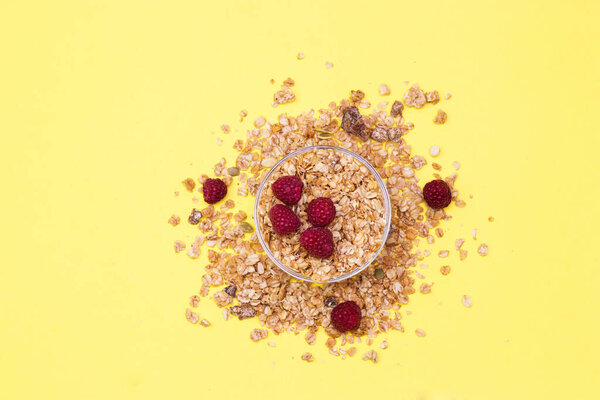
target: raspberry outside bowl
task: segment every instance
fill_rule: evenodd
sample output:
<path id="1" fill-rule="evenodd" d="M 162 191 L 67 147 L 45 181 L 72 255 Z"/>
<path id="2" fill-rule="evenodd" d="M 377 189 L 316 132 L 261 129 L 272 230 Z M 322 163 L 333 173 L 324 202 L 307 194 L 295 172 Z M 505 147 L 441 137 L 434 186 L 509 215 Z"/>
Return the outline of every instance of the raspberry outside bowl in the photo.
<path id="1" fill-rule="evenodd" d="M 257 236 L 264 250 L 273 263 L 289 275 L 297 279 L 313 283 L 330 283 L 339 282 L 354 276 L 360 273 L 373 263 L 384 247 L 390 230 L 391 221 L 392 215 L 390 198 L 386 186 L 378 172 L 369 162 L 359 155 L 351 151 L 344 148 L 333 146 L 317 145 L 301 148 L 296 150 L 279 160 L 268 172 L 262 181 L 258 189 L 254 209 L 254 217 Z M 279 260 L 271 250 L 262 230 L 260 207 L 261 199 L 266 190 L 273 175 L 285 162 L 304 153 L 317 151 L 319 150 L 328 150 L 341 153 L 352 158 L 367 169 L 376 182 L 383 202 L 383 212 L 385 220 L 381 242 L 377 250 L 373 252 L 372 256 L 361 265 L 349 271 L 324 281 L 315 280 L 287 266 Z M 297 232 L 298 236 L 301 232 Z"/>

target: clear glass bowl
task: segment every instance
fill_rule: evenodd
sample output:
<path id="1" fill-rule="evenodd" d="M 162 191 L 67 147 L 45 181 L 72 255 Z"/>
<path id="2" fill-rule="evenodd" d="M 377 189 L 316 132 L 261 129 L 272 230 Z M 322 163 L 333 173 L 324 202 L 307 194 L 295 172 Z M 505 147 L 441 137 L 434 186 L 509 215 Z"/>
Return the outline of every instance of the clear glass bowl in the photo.
<path id="1" fill-rule="evenodd" d="M 264 250 L 270 259 L 282 270 L 293 277 L 301 280 L 313 283 L 332 283 L 341 281 L 356 275 L 366 269 L 377 257 L 384 247 L 389 233 L 391 222 L 391 204 L 389 195 L 385 184 L 377 171 L 367 160 L 355 153 L 347 149 L 334 146 L 317 145 L 301 148 L 291 153 L 284 157 L 271 168 L 261 183 L 257 193 L 254 209 L 254 217 L 257 236 Z M 284 162 L 300 154 L 311 151 L 322 150 L 332 150 L 340 152 L 350 156 L 365 166 L 375 178 L 378 184 L 384 199 L 385 215 L 386 220 L 381 245 L 372 258 L 359 267 L 353 270 L 324 282 L 315 281 L 288 267 L 275 258 L 268 245 L 265 241 L 262 235 L 259 218 L 259 204 L 263 191 L 272 175 L 280 166 Z"/>

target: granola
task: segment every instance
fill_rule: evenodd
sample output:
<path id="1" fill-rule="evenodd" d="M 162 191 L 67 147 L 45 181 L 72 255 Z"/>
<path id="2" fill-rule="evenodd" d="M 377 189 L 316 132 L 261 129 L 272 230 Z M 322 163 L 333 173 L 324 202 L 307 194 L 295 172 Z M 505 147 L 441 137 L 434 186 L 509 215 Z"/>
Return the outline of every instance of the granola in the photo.
<path id="1" fill-rule="evenodd" d="M 286 161 L 278 167 L 264 187 L 259 203 L 259 222 L 264 239 L 275 258 L 291 269 L 295 270 L 315 281 L 323 282 L 360 267 L 374 258 L 376 252 L 381 246 L 385 225 L 385 210 L 383 196 L 374 177 L 362 163 L 347 154 L 331 149 L 319 149 L 302 153 Z M 280 236 L 274 233 L 268 212 L 278 201 L 272 193 L 271 186 L 279 177 L 286 175 L 298 175 L 305 185 L 304 192 L 298 204 L 292 207 L 302 223 L 300 232 L 309 228 L 310 224 L 306 217 L 306 209 L 309 202 L 315 198 L 324 196 L 332 199 L 337 209 L 336 218 L 328 227 L 334 235 L 335 250 L 332 259 L 320 259 L 309 256 L 307 252 L 299 246 L 298 234 Z"/>

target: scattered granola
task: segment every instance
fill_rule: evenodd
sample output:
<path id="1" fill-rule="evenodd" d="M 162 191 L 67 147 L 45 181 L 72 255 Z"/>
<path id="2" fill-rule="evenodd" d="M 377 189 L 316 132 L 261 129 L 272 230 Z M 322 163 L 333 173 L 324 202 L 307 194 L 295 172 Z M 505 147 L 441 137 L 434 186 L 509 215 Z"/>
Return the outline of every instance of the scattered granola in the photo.
<path id="1" fill-rule="evenodd" d="M 460 163 L 458 161 L 454 161 L 453 164 L 453 166 L 455 170 L 459 170 L 460 168 Z"/>
<path id="2" fill-rule="evenodd" d="M 200 299 L 197 295 L 195 295 L 190 297 L 189 303 L 192 308 L 196 308 L 198 306 Z"/>
<path id="3" fill-rule="evenodd" d="M 180 222 L 180 217 L 174 214 L 169 218 L 168 223 L 174 227 L 178 225 Z"/>
<path id="4" fill-rule="evenodd" d="M 183 242 L 179 240 L 176 240 L 174 243 L 174 249 L 176 253 L 178 253 L 186 248 L 186 244 Z"/>
<path id="5" fill-rule="evenodd" d="M 404 108 L 404 106 L 400 101 L 396 100 L 392 105 L 390 112 L 390 115 L 395 118 L 398 117 L 402 117 L 402 113 Z"/>
<path id="6" fill-rule="evenodd" d="M 445 276 L 446 275 L 448 275 L 451 271 L 451 267 L 447 265 L 443 266 L 440 269 L 441 274 Z"/>
<path id="7" fill-rule="evenodd" d="M 198 209 L 193 208 L 188 218 L 188 222 L 193 225 L 197 225 L 202 217 L 202 215 L 201 211 L 197 210 Z"/>
<path id="8" fill-rule="evenodd" d="M 472 232 L 472 236 L 474 240 L 477 240 L 478 229 L 473 229 Z"/>
<path id="9" fill-rule="evenodd" d="M 253 329 L 250 334 L 250 337 L 252 341 L 257 342 L 266 338 L 269 332 L 265 329 Z"/>
<path id="10" fill-rule="evenodd" d="M 295 95 L 291 88 L 285 85 L 281 85 L 281 90 L 277 91 L 274 95 L 274 101 L 273 106 L 276 107 L 276 106 L 293 102 L 295 99 Z"/>
<path id="11" fill-rule="evenodd" d="M 313 362 L 314 360 L 314 358 L 312 354 L 308 352 L 306 352 L 301 356 L 302 360 L 309 362 Z"/>
<path id="12" fill-rule="evenodd" d="M 351 357 L 352 357 L 356 354 L 357 350 L 357 348 L 355 347 L 350 347 L 349 349 L 348 347 L 347 354 Z"/>
<path id="13" fill-rule="evenodd" d="M 305 341 L 310 345 L 314 345 L 316 342 L 316 335 L 314 332 L 310 332 L 310 331 L 306 333 L 305 337 Z"/>
<path id="14" fill-rule="evenodd" d="M 490 222 L 494 222 L 495 218 L 493 216 L 489 216 L 491 217 L 488 217 L 488 221 Z"/>
<path id="15" fill-rule="evenodd" d="M 420 328 L 415 330 L 415 334 L 419 337 L 424 337 L 426 336 L 426 332 L 422 329 L 421 330 Z"/>
<path id="16" fill-rule="evenodd" d="M 229 125 L 225 124 L 222 124 L 221 127 L 221 129 L 225 134 L 230 133 L 231 129 Z"/>
<path id="17" fill-rule="evenodd" d="M 447 100 L 451 98 L 452 96 L 452 94 L 450 93 L 446 93 L 445 95 L 445 99 L 447 99 Z"/>
<path id="18" fill-rule="evenodd" d="M 368 351 L 363 355 L 362 359 L 366 361 L 373 361 L 371 362 L 376 363 L 379 361 L 377 352 L 374 350 L 372 349 Z"/>
<path id="19" fill-rule="evenodd" d="M 439 109 L 436 116 L 434 120 L 434 123 L 439 124 L 444 124 L 447 120 L 447 113 L 440 109 Z"/>
<path id="20" fill-rule="evenodd" d="M 467 258 L 468 252 L 469 251 L 461 249 L 460 251 L 460 255 L 459 257 L 461 261 L 462 261 Z"/>
<path id="21" fill-rule="evenodd" d="M 462 299 L 462 303 L 465 307 L 470 308 L 472 305 L 472 301 L 469 295 L 463 295 Z"/>
<path id="22" fill-rule="evenodd" d="M 190 323 L 194 324 L 198 323 L 199 319 L 199 317 L 197 313 L 190 310 L 191 309 L 186 309 L 186 313 L 185 314 L 186 318 Z"/>
<path id="23" fill-rule="evenodd" d="M 438 252 L 438 255 L 440 258 L 444 258 L 448 257 L 449 253 L 449 251 L 447 250 L 442 250 Z"/>
<path id="24" fill-rule="evenodd" d="M 211 324 L 208 320 L 204 319 L 203 318 L 200 322 L 200 325 L 204 327 L 208 327 L 212 325 Z"/>
<path id="25" fill-rule="evenodd" d="M 440 154 L 440 150 L 439 146 L 435 145 L 430 147 L 429 152 L 432 157 L 436 157 Z"/>
<path id="26" fill-rule="evenodd" d="M 194 190 L 195 186 L 195 181 L 191 178 L 186 178 L 186 179 L 182 181 L 182 183 L 187 191 L 191 192 Z"/>
<path id="27" fill-rule="evenodd" d="M 457 238 L 455 242 L 456 250 L 460 250 L 465 241 L 465 239 L 461 238 Z"/>
<path id="28" fill-rule="evenodd" d="M 381 349 L 387 349 L 389 346 L 388 342 L 385 339 L 383 342 L 382 340 L 381 346 L 380 344 Z"/>
<path id="29" fill-rule="evenodd" d="M 419 87 L 419 85 L 414 85 L 408 89 L 403 98 L 404 103 L 409 107 L 420 108 L 424 106 L 427 100 L 423 91 Z"/>
<path id="30" fill-rule="evenodd" d="M 295 85 L 295 81 L 292 78 L 288 77 L 287 79 L 283 81 L 283 85 L 289 87 L 293 87 Z"/>
<path id="31" fill-rule="evenodd" d="M 427 294 L 431 292 L 431 284 L 425 283 L 423 283 L 420 287 L 419 291 L 423 294 Z"/>
<path id="32" fill-rule="evenodd" d="M 326 62 L 325 67 L 328 69 L 333 68 L 333 63 L 329 62 Z"/>
<path id="33" fill-rule="evenodd" d="M 481 256 L 486 256 L 488 253 L 488 246 L 484 243 L 482 243 L 478 248 L 478 254 Z"/>
<path id="34" fill-rule="evenodd" d="M 381 84 L 379 88 L 379 94 L 383 96 L 389 95 L 391 92 L 390 88 L 385 84 Z"/>
<path id="35" fill-rule="evenodd" d="M 304 59 L 305 55 L 304 57 L 304 53 L 300 52 L 297 55 L 297 59 L 300 60 Z"/>
<path id="36" fill-rule="evenodd" d="M 438 91 L 433 91 L 425 93 L 425 95 L 427 103 L 437 104 L 440 100 L 440 96 Z"/>

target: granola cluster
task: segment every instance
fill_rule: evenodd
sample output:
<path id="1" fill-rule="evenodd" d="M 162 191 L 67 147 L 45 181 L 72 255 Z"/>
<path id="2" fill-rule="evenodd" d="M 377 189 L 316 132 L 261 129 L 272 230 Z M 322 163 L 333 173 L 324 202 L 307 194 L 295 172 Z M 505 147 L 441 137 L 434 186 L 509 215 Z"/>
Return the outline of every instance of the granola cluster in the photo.
<path id="1" fill-rule="evenodd" d="M 363 164 L 351 156 L 336 150 L 328 149 L 320 149 L 299 154 L 280 165 L 273 173 L 263 189 L 259 202 L 259 224 L 264 238 L 275 258 L 291 269 L 295 270 L 314 281 L 324 282 L 360 267 L 373 259 L 382 242 L 386 219 L 383 196 L 375 178 Z M 335 249 L 333 258 L 321 259 L 310 256 L 299 244 L 298 234 L 284 235 L 275 235 L 267 212 L 278 202 L 271 189 L 271 185 L 280 177 L 289 175 L 298 176 L 306 186 L 298 204 L 291 207 L 302 222 L 299 232 L 303 232 L 310 227 L 306 213 L 309 202 L 318 197 L 329 197 L 336 206 L 336 218 L 329 228 L 333 234 Z"/>

